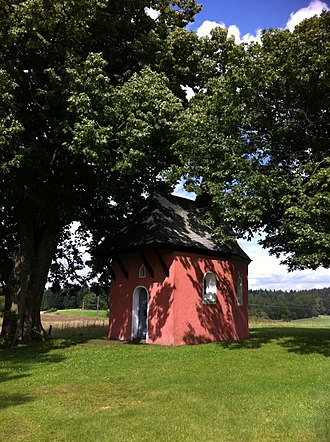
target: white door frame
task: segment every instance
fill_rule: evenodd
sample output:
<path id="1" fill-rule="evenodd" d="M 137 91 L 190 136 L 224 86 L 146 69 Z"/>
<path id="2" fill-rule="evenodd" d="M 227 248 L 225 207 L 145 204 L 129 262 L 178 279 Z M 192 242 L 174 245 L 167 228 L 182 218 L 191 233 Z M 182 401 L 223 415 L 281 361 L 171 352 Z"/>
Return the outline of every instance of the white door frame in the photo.
<path id="1" fill-rule="evenodd" d="M 149 293 L 146 287 L 142 286 L 138 286 L 134 289 L 132 299 L 132 329 L 131 338 L 134 339 L 137 337 L 139 322 L 139 316 L 138 312 L 139 306 L 139 297 L 140 291 L 141 289 L 146 290 L 145 291 L 147 295 L 147 308 L 146 329 L 146 343 L 148 340 L 148 325 L 149 303 Z"/>

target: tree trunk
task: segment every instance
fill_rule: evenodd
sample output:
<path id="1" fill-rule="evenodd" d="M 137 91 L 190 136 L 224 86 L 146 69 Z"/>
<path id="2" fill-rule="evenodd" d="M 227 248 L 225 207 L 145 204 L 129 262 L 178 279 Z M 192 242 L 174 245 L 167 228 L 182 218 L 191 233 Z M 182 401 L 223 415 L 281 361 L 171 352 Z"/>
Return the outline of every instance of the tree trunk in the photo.
<path id="1" fill-rule="evenodd" d="M 33 217 L 24 216 L 19 218 L 18 226 L 19 236 L 19 246 L 15 253 L 13 267 L 6 289 L 6 303 L 2 330 L 1 334 L 6 340 L 8 345 L 16 345 L 20 343 L 28 343 L 34 338 L 44 338 L 46 335 L 41 323 L 40 312 L 41 304 L 49 270 L 51 263 L 56 251 L 60 236 L 60 224 L 54 219 L 49 220 L 41 226 L 35 223 Z"/>

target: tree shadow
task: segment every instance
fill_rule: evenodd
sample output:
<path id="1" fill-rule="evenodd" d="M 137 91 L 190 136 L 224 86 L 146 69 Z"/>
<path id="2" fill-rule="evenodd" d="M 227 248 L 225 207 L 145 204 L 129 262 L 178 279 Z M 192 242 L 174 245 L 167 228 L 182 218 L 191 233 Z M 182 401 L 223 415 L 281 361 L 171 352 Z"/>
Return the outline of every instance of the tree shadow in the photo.
<path id="1" fill-rule="evenodd" d="M 31 376 L 30 374 L 15 374 L 10 372 L 10 373 L 6 371 L 0 371 L 0 385 L 4 385 L 2 384 L 9 381 L 15 381 L 19 379 L 25 378 Z"/>
<path id="2" fill-rule="evenodd" d="M 0 349 L 0 386 L 4 386 L 0 394 L 0 410 L 6 408 L 13 406 L 18 406 L 35 400 L 34 396 L 22 393 L 10 393 L 11 386 L 15 388 L 15 383 L 21 379 L 33 377 L 33 366 L 37 364 L 55 364 L 60 363 L 67 359 L 63 352 L 53 351 L 64 349 L 95 340 L 95 337 L 100 338 L 99 333 L 95 328 L 87 327 L 74 327 L 71 337 L 64 338 L 58 337 L 49 339 L 45 341 L 33 342 L 29 345 L 22 345 L 5 349 Z M 64 333 L 68 333 L 69 328 L 66 328 Z M 102 339 L 106 340 L 106 334 Z"/>
<path id="3" fill-rule="evenodd" d="M 0 390 L 0 410 L 13 406 L 17 405 L 21 405 L 25 403 L 33 401 L 35 399 L 30 395 L 19 393 L 5 393 Z M 0 371 L 0 384 L 2 387 L 5 382 L 15 381 L 19 379 L 26 378 L 31 376 L 31 374 L 25 373 L 18 374 L 6 371 Z"/>
<path id="4" fill-rule="evenodd" d="M 136 304 L 133 313 L 134 297 L 134 293 L 137 288 L 142 287 L 146 289 L 149 296 L 147 318 L 148 329 L 147 341 L 166 345 L 169 344 L 168 339 L 164 337 L 164 331 L 169 328 L 169 318 L 172 313 L 172 308 L 174 291 L 174 287 L 171 281 L 167 280 L 167 275 L 159 260 L 159 254 L 166 266 L 170 266 L 172 262 L 172 251 L 158 249 L 158 256 L 153 249 L 146 249 L 142 251 L 154 272 L 153 276 L 148 273 L 144 279 L 133 277 L 137 275 L 139 267 L 142 262 L 140 254 L 134 252 L 127 255 L 120 256 L 125 266 L 130 269 L 131 279 L 122 281 L 119 277 L 111 286 L 110 305 L 110 317 L 108 339 L 135 343 L 140 340 L 133 337 L 133 323 L 138 306 Z M 140 341 L 144 344 L 144 338 Z"/>
<path id="5" fill-rule="evenodd" d="M 330 328 L 316 328 L 294 327 L 259 327 L 250 329 L 250 338 L 242 341 L 231 341 L 220 343 L 221 346 L 230 350 L 235 350 L 240 349 L 244 350 L 259 349 L 263 346 L 270 343 L 275 343 L 289 352 L 301 355 L 314 354 L 319 354 L 326 357 L 330 356 Z"/>
<path id="6" fill-rule="evenodd" d="M 216 269 L 214 260 L 203 257 L 203 265 L 205 268 L 204 272 L 212 272 L 216 277 L 218 289 L 220 293 L 216 303 L 212 305 L 204 304 L 200 296 L 195 306 L 200 326 L 205 330 L 205 335 L 197 333 L 194 326 L 189 321 L 187 324 L 188 329 L 184 337 L 185 343 L 189 344 L 202 343 L 235 339 L 241 339 L 242 333 L 242 323 L 247 330 L 247 314 L 246 307 L 238 309 L 236 305 L 236 299 L 235 290 L 232 279 L 228 275 L 234 275 L 234 265 L 231 261 L 223 260 L 219 260 L 221 264 L 221 271 Z M 187 272 L 187 275 L 195 292 L 200 293 L 204 274 L 198 261 L 189 259 L 181 255 L 180 260 L 181 264 Z"/>
<path id="7" fill-rule="evenodd" d="M 112 285 L 110 291 L 110 318 L 108 334 L 108 340 L 118 339 L 122 341 L 128 340 L 128 332 L 131 328 L 130 313 L 131 309 L 126 306 L 131 306 L 132 300 L 132 293 L 121 284 L 117 286 L 115 291 Z"/>
<path id="8" fill-rule="evenodd" d="M 153 297 L 151 302 L 149 306 L 148 317 L 149 325 L 148 332 L 149 340 L 154 341 L 162 337 L 163 329 L 166 325 L 170 312 L 173 301 L 174 287 L 170 283 L 166 282 L 162 284 L 159 284 L 159 288 Z"/>
<path id="9" fill-rule="evenodd" d="M 51 350 L 58 348 L 65 348 L 72 345 L 72 342 L 54 342 L 48 341 L 46 342 L 42 342 L 34 343 L 28 346 L 21 346 L 0 350 L 0 361 L 2 369 L 0 372 L 0 385 L 3 386 L 8 383 L 14 387 L 16 382 L 21 379 L 30 377 L 34 375 L 30 371 L 33 365 L 43 363 L 57 363 L 66 359 L 63 355 L 57 354 L 52 354 Z M 7 408 L 13 406 L 17 406 L 34 401 L 34 396 L 22 393 L 10 393 L 7 391 L 0 391 L 0 409 Z"/>
<path id="10" fill-rule="evenodd" d="M 0 410 L 4 409 L 9 407 L 22 405 L 26 403 L 34 401 L 34 397 L 30 395 L 20 394 L 8 394 L 4 395 L 0 393 Z"/>

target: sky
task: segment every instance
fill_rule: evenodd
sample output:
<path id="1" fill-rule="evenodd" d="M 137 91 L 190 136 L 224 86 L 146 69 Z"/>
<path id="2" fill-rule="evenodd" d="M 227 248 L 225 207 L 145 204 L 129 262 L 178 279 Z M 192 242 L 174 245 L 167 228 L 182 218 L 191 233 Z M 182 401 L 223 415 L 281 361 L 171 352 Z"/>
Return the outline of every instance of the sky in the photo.
<path id="1" fill-rule="evenodd" d="M 197 2 L 203 5 L 203 11 L 196 16 L 195 23 L 188 27 L 201 36 L 208 35 L 211 29 L 217 26 L 225 26 L 234 37 L 237 43 L 243 41 L 248 42 L 259 37 L 260 29 L 279 28 L 293 30 L 295 26 L 305 18 L 320 14 L 323 8 L 329 10 L 330 2 L 316 0 L 312 1 L 296 0 L 200 0 Z M 293 290 L 330 287 L 330 269 L 319 269 L 315 271 L 309 270 L 288 272 L 286 266 L 280 265 L 279 260 L 272 256 L 258 245 L 258 236 L 252 242 L 238 241 L 252 260 L 249 269 L 249 289 L 256 289 L 260 288 L 267 289 Z M 175 194 L 194 199 L 194 194 L 189 194 L 184 191 L 181 183 L 176 187 Z"/>
<path id="2" fill-rule="evenodd" d="M 235 37 L 237 42 L 242 41 L 249 41 L 253 36 L 257 36 L 259 30 L 273 28 L 287 28 L 292 30 L 297 23 L 316 14 L 319 15 L 322 9 L 329 9 L 326 1 L 316 0 L 311 1 L 307 0 L 202 0 L 198 0 L 198 3 L 202 4 L 202 12 L 196 16 L 195 23 L 189 27 L 194 30 L 200 35 L 206 35 L 215 23 L 226 27 Z"/>

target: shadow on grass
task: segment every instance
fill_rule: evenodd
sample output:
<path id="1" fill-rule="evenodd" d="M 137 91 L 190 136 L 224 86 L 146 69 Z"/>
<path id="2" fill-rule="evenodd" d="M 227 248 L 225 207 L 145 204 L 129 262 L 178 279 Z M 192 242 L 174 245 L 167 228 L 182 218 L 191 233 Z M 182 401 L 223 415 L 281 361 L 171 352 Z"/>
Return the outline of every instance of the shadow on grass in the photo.
<path id="1" fill-rule="evenodd" d="M 55 329 L 50 337 L 46 341 L 33 342 L 28 345 L 22 345 L 5 349 L 0 349 L 0 361 L 6 361 L 7 365 L 11 363 L 29 364 L 30 363 L 53 363 L 60 362 L 66 358 L 58 353 L 54 354 L 48 354 L 54 350 L 63 349 L 80 344 L 86 343 L 92 340 L 98 339 L 105 340 L 107 339 L 107 327 L 99 326 L 77 326 L 71 327 L 67 326 L 61 329 Z"/>
<path id="2" fill-rule="evenodd" d="M 250 338 L 246 340 L 225 342 L 220 344 L 223 348 L 232 349 L 259 349 L 264 345 L 270 343 L 275 343 L 293 353 L 302 355 L 311 354 L 319 354 L 328 357 L 330 356 L 330 328 L 282 327 L 258 327 L 250 329 Z"/>
<path id="3" fill-rule="evenodd" d="M 32 376 L 30 372 L 31 368 L 34 364 L 47 363 L 56 363 L 65 359 L 62 355 L 48 353 L 53 349 L 58 347 L 49 342 L 40 342 L 38 343 L 34 343 L 30 346 L 20 346 L 12 348 L 0 350 L 0 386 L 5 388 L 2 392 L 0 389 L 0 410 L 3 409 L 14 406 L 18 406 L 30 402 L 34 400 L 33 396 L 22 393 L 11 393 L 7 391 L 11 388 L 5 385 L 10 382 L 15 387 L 15 381 Z"/>
<path id="4" fill-rule="evenodd" d="M 5 349 L 0 349 L 0 383 L 30 375 L 23 373 L 28 371 L 29 367 L 35 364 L 49 363 L 52 364 L 60 362 L 66 359 L 65 354 L 55 350 L 65 349 L 76 345 L 86 343 L 92 340 L 99 339 L 106 339 L 105 328 L 85 326 L 71 328 L 59 329 L 50 337 L 45 341 L 33 342 L 29 345 L 22 345 Z M 6 369 L 1 371 L 2 366 Z"/>
<path id="5" fill-rule="evenodd" d="M 6 408 L 13 406 L 18 406 L 33 401 L 35 397 L 22 393 L 10 393 L 5 385 L 7 383 L 14 385 L 17 380 L 33 376 L 33 366 L 37 364 L 55 364 L 66 360 L 65 353 L 57 350 L 62 350 L 80 344 L 91 342 L 95 340 L 106 340 L 106 335 L 107 327 L 88 326 L 62 327 L 54 330 L 54 336 L 43 342 L 34 342 L 27 346 L 23 345 L 6 349 L 0 349 L 0 385 L 5 387 L 6 392 L 0 390 L 0 410 Z"/>
<path id="6" fill-rule="evenodd" d="M 33 401 L 34 399 L 33 397 L 28 395 L 22 394 L 6 394 L 5 396 L 0 393 L 0 410 L 3 409 L 14 406 L 22 405 L 23 404 Z"/>

